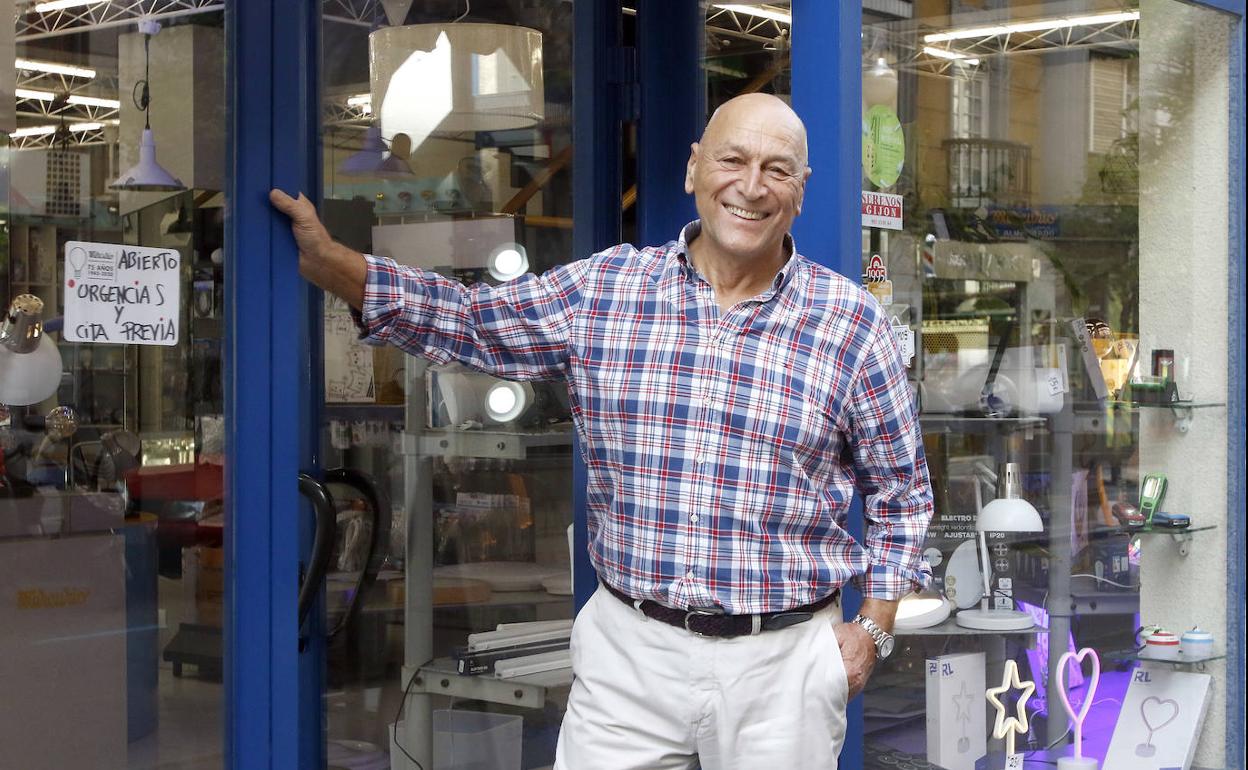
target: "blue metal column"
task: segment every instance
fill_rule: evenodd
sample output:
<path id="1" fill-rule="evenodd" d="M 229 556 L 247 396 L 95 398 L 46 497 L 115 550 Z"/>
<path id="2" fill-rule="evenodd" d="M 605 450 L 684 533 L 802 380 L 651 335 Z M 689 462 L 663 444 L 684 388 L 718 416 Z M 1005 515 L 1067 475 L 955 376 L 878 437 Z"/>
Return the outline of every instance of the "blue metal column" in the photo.
<path id="1" fill-rule="evenodd" d="M 861 69 L 861 3 L 818 0 L 792 0 L 792 105 L 807 126 L 812 174 L 807 186 L 802 212 L 792 229 L 800 253 L 856 281 L 861 274 Z M 850 703 L 846 739 L 839 766 L 845 770 L 857 770 L 863 766 L 863 705 L 860 697 Z M 856 497 L 850 514 L 851 534 L 862 539 L 862 503 Z M 862 600 L 853 589 L 845 591 L 844 610 L 847 617 L 855 615 Z"/>
<path id="2" fill-rule="evenodd" d="M 639 0 L 637 8 L 637 41 L 641 103 L 638 124 L 638 245 L 660 244 L 676 238 L 680 228 L 697 216 L 692 197 L 684 193 L 684 179 L 691 143 L 699 139 L 705 120 L 706 89 L 701 68 L 705 21 L 701 4 L 690 0 Z"/>
<path id="3" fill-rule="evenodd" d="M 620 5 L 618 0 L 580 0 L 574 4 L 574 121 L 573 188 L 574 210 L 573 251 L 575 258 L 583 258 L 619 242 L 621 235 L 621 131 L 618 87 L 612 85 L 613 75 L 620 70 Z M 586 503 L 587 476 L 579 445 L 574 450 L 574 496 L 575 600 L 577 608 L 583 606 L 596 588 L 596 578 L 587 556 Z"/>
<path id="4" fill-rule="evenodd" d="M 296 609 L 301 554 L 308 548 L 309 517 L 298 495 L 298 470 L 313 467 L 318 402 L 314 363 L 317 303 L 297 272 L 297 254 L 286 223 L 270 209 L 266 195 L 273 185 L 317 197 L 319 173 L 319 3 L 302 0 L 250 0 L 227 4 L 227 56 L 228 152 L 226 242 L 226 333 L 223 359 L 226 394 L 226 505 L 227 509 L 225 661 L 227 766 L 231 768 L 312 768 L 324 766 L 321 709 L 322 656 L 316 644 L 301 654 Z"/>

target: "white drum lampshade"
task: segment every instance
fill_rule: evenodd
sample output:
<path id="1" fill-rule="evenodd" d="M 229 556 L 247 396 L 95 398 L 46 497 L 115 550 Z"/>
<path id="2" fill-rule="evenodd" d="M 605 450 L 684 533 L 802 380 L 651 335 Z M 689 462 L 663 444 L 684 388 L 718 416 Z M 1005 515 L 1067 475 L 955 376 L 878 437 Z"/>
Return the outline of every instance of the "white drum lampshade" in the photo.
<path id="1" fill-rule="evenodd" d="M 456 23 L 452 24 L 423 24 L 383 27 L 370 33 L 370 72 L 372 109 L 379 122 L 382 138 L 389 143 L 397 133 L 410 137 L 412 149 L 418 148 L 433 131 L 451 132 L 494 131 L 529 127 L 544 119 L 544 95 L 541 32 L 525 27 L 484 23 Z"/>

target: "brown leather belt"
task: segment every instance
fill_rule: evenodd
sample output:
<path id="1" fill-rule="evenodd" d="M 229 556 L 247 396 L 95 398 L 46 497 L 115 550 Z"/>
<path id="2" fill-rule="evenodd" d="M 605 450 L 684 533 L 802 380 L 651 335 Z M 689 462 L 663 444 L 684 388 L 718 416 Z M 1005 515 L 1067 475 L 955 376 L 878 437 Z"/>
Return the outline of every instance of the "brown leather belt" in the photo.
<path id="1" fill-rule="evenodd" d="M 637 609 L 649 618 L 689 631 L 699 636 L 727 638 L 755 634 L 765 631 L 778 630 L 802 623 L 811 619 L 815 613 L 833 604 L 839 597 L 840 589 L 813 603 L 785 611 L 752 615 L 730 615 L 717 608 L 684 610 L 668 607 L 651 600 L 637 600 L 603 583 L 608 592 L 630 607 Z"/>

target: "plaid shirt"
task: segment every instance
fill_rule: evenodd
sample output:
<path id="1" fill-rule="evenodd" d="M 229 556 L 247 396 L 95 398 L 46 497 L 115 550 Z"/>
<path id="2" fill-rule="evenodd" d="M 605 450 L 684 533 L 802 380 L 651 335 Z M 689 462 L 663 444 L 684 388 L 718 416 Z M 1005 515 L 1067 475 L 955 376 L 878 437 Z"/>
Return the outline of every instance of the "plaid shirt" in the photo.
<path id="1" fill-rule="evenodd" d="M 458 362 L 498 377 L 521 380 L 565 379 L 588 476 L 588 530 L 592 563 L 603 581 L 629 595 L 679 608 L 721 606 L 729 613 L 771 612 L 812 603 L 852 578 L 866 596 L 895 600 L 922 582 L 921 551 L 933 504 L 917 416 L 889 322 L 874 299 L 853 282 L 804 258 L 788 243 L 790 258 L 766 291 L 720 315 L 711 286 L 689 266 L 685 246 L 701 229 L 695 221 L 674 242 L 641 250 L 622 244 L 586 259 L 496 286 L 466 286 L 431 272 L 402 267 L 388 259 L 370 257 L 360 331 L 369 343 L 389 343 L 438 363 Z M 855 489 L 865 498 L 866 542 L 859 544 L 846 532 L 848 511 Z"/>

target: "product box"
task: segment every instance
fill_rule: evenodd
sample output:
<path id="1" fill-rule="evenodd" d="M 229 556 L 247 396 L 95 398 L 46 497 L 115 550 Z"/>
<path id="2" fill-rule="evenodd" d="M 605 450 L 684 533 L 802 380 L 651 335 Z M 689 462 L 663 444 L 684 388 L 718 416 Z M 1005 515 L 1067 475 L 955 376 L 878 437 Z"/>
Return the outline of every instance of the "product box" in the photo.
<path id="1" fill-rule="evenodd" d="M 939 656 L 926 660 L 926 721 L 927 759 L 932 764 L 948 770 L 974 770 L 976 760 L 984 756 L 987 752 L 985 681 L 985 655 L 981 652 Z"/>
<path id="2" fill-rule="evenodd" d="M 61 770 L 86 766 L 98 770 L 122 770 L 127 765 L 127 615 L 125 538 L 112 533 L 52 538 L 21 538 L 0 542 L 0 706 L 0 767 L 27 770 Z"/>
<path id="3" fill-rule="evenodd" d="M 1211 676 L 1207 674 L 1176 671 L 1169 667 L 1144 665 L 1133 671 L 1103 766 L 1104 770 L 1187 770 L 1191 768 L 1196 746 L 1209 702 Z"/>

